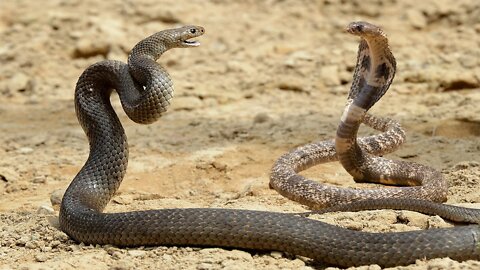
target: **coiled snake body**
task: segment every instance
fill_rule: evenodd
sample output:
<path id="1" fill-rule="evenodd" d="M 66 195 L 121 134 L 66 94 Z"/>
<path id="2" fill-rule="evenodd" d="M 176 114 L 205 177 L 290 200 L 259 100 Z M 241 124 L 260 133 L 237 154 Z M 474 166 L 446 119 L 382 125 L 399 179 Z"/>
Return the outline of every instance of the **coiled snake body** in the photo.
<path id="1" fill-rule="evenodd" d="M 61 229 L 75 240 L 89 244 L 110 244 L 122 246 L 155 245 L 183 245 L 214 246 L 266 250 L 279 250 L 342 266 L 373 264 L 388 266 L 411 263 L 420 258 L 449 257 L 459 260 L 479 258 L 478 238 L 480 234 L 479 226 L 470 226 L 399 233 L 368 233 L 348 230 L 317 221 L 289 214 L 244 210 L 210 209 L 167 209 L 117 213 L 101 213 L 119 186 L 126 171 L 128 156 L 126 135 L 109 101 L 111 89 L 115 89 L 119 94 L 124 109 L 129 117 L 140 123 L 150 123 L 156 120 L 168 107 L 173 91 L 172 84 L 166 71 L 155 62 L 162 53 L 171 48 L 197 46 L 197 42 L 188 40 L 203 34 L 203 28 L 194 25 L 159 32 L 143 40 L 134 47 L 129 57 L 128 65 L 117 61 L 102 61 L 87 68 L 78 80 L 75 93 L 75 107 L 79 121 L 89 140 L 90 154 L 85 164 L 69 186 L 62 200 L 59 219 Z M 336 146 L 349 151 L 348 142 Z M 346 153 L 343 162 L 348 165 L 348 157 Z M 348 124 L 350 120 L 346 115 L 343 122 Z M 361 88 L 356 96 L 363 96 Z M 363 85 L 368 88 L 370 80 Z"/>

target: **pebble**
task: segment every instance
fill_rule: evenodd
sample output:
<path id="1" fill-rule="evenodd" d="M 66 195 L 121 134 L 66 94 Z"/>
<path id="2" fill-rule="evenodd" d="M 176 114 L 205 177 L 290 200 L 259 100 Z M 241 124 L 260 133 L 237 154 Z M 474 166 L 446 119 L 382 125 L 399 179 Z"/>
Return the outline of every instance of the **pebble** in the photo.
<path id="1" fill-rule="evenodd" d="M 75 45 L 73 55 L 74 58 L 86 58 L 99 55 L 106 57 L 110 50 L 110 44 L 105 41 L 101 39 L 95 39 L 90 37 L 88 38 L 83 38 L 79 39 Z"/>
<path id="2" fill-rule="evenodd" d="M 114 251 L 111 255 L 112 258 L 116 260 L 122 259 L 125 256 L 121 253 L 123 252 L 118 251 Z"/>
<path id="3" fill-rule="evenodd" d="M 6 185 L 5 190 L 7 193 L 11 193 L 16 192 L 22 190 L 28 190 L 29 186 L 25 181 L 19 181 L 11 184 L 10 183 Z"/>
<path id="4" fill-rule="evenodd" d="M 253 261 L 253 258 L 251 254 L 245 251 L 239 250 L 232 250 L 227 254 L 227 258 L 234 259 L 240 259 L 244 261 Z"/>
<path id="5" fill-rule="evenodd" d="M 37 262 L 44 262 L 48 260 L 48 256 L 45 254 L 36 254 L 34 257 Z"/>
<path id="6" fill-rule="evenodd" d="M 46 215 L 53 215 L 55 212 L 53 208 L 49 206 L 45 205 L 41 205 L 37 210 L 36 212 L 37 214 Z"/>
<path id="7" fill-rule="evenodd" d="M 7 85 L 8 90 L 12 92 L 31 92 L 33 89 L 33 81 L 30 77 L 23 73 L 19 72 L 20 73 L 17 73 L 12 77 L 8 80 Z"/>
<path id="8" fill-rule="evenodd" d="M 299 62 L 304 61 L 313 61 L 314 59 L 314 57 L 309 53 L 305 51 L 296 51 L 292 53 L 288 56 L 288 58 L 284 61 L 284 65 L 287 67 L 293 68 L 296 67 Z"/>
<path id="9" fill-rule="evenodd" d="M 277 86 L 280 90 L 290 91 L 299 92 L 306 92 L 303 83 L 300 79 L 296 78 L 286 78 L 288 79 L 283 79 L 283 81 L 280 81 Z"/>
<path id="10" fill-rule="evenodd" d="M 14 169 L 5 167 L 1 167 L 0 170 L 0 180 L 6 182 L 15 182 L 19 179 L 19 175 Z"/>
<path id="11" fill-rule="evenodd" d="M 270 256 L 276 259 L 279 259 L 283 257 L 283 253 L 278 251 L 272 251 L 271 253 L 270 251 Z"/>
<path id="12" fill-rule="evenodd" d="M 216 161 L 214 161 L 211 163 L 214 168 L 221 172 L 225 172 L 227 169 L 227 165 L 223 163 Z"/>
<path id="13" fill-rule="evenodd" d="M 121 196 L 116 196 L 112 201 L 119 204 L 124 205 L 128 205 L 133 203 L 134 201 L 133 197 L 130 195 L 119 195 Z"/>
<path id="14" fill-rule="evenodd" d="M 417 29 L 422 29 L 426 27 L 427 25 L 427 20 L 423 13 L 419 10 L 415 9 L 408 9 L 406 12 L 406 17 L 411 26 L 412 26 Z"/>
<path id="15" fill-rule="evenodd" d="M 444 228 L 453 227 L 441 218 L 442 217 L 436 216 L 432 216 L 428 218 L 427 223 L 428 223 L 427 227 L 428 229 L 433 228 Z"/>
<path id="16" fill-rule="evenodd" d="M 198 264 L 196 268 L 196 269 L 201 270 L 208 270 L 213 269 L 215 268 L 213 264 L 205 262 L 201 262 L 203 263 Z"/>
<path id="17" fill-rule="evenodd" d="M 146 256 L 146 251 L 142 250 L 128 250 L 127 254 L 133 257 L 142 258 Z"/>
<path id="18" fill-rule="evenodd" d="M 61 243 L 61 242 L 57 240 L 54 240 L 50 242 L 50 247 L 54 248 L 59 246 Z"/>
<path id="19" fill-rule="evenodd" d="M 54 209 L 59 208 L 60 205 L 65 191 L 64 189 L 58 189 L 52 192 L 50 197 L 50 201 Z"/>
<path id="20" fill-rule="evenodd" d="M 37 248 L 37 245 L 35 241 L 28 241 L 25 245 L 25 247 L 29 249 L 33 249 Z"/>
<path id="21" fill-rule="evenodd" d="M 18 246 L 25 246 L 26 244 L 29 240 L 29 238 L 25 236 L 22 236 L 22 237 L 16 240 L 15 244 Z"/>
<path id="22" fill-rule="evenodd" d="M 37 176 L 35 177 L 34 178 L 32 182 L 34 183 L 41 184 L 47 183 L 46 182 L 46 177 L 44 176 Z"/>
<path id="23" fill-rule="evenodd" d="M 19 148 L 15 151 L 19 154 L 29 154 L 33 152 L 34 150 L 33 148 L 27 147 L 22 147 L 20 148 Z"/>
<path id="24" fill-rule="evenodd" d="M 466 89 L 471 89 L 478 88 L 480 87 L 480 83 L 471 72 L 450 72 L 444 75 L 441 79 L 441 87 L 445 91 L 457 90 Z"/>
<path id="25" fill-rule="evenodd" d="M 253 122 L 257 124 L 258 122 L 258 124 L 268 122 L 272 119 L 267 113 L 257 113 L 259 114 L 255 115 Z"/>
<path id="26" fill-rule="evenodd" d="M 423 214 L 417 213 L 418 212 L 405 211 L 401 211 L 398 215 L 398 221 L 399 219 L 402 223 L 406 223 L 407 225 L 416 227 L 422 229 L 426 229 L 427 227 L 427 221 L 428 217 Z"/>

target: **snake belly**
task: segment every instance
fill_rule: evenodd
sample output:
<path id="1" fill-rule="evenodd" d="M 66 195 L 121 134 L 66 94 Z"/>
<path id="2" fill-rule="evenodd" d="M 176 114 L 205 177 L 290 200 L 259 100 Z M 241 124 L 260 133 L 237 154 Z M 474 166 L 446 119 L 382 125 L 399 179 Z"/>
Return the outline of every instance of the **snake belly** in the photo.
<path id="1" fill-rule="evenodd" d="M 260 211 L 203 208 L 150 210 L 115 213 L 101 213 L 118 188 L 126 172 L 128 159 L 128 149 L 126 136 L 121 124 L 110 103 L 110 95 L 113 88 L 118 92 L 123 108 L 132 120 L 139 123 L 152 123 L 166 111 L 173 96 L 173 86 L 167 72 L 155 62 L 162 53 L 172 48 L 197 46 L 198 42 L 189 40 L 204 34 L 204 28 L 196 26 L 186 26 L 179 28 L 161 31 L 141 41 L 132 49 L 127 64 L 117 61 L 106 60 L 92 65 L 83 72 L 78 81 L 75 92 L 75 106 L 78 119 L 87 136 L 90 146 L 90 153 L 86 162 L 69 186 L 63 198 L 59 214 L 60 228 L 72 238 L 86 244 L 110 244 L 120 246 L 158 245 L 207 246 L 261 250 L 278 250 L 341 266 L 376 264 L 387 266 L 413 263 L 416 259 L 448 256 L 456 260 L 479 259 L 478 238 L 480 231 L 477 225 L 447 229 L 394 233 L 370 233 L 353 231 L 310 219 L 284 213 Z"/>

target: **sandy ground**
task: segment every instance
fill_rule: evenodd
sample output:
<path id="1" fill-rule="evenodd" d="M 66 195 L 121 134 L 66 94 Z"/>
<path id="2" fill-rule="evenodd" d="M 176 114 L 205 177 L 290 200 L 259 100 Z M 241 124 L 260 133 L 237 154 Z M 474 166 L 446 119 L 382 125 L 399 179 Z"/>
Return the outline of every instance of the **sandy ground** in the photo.
<path id="1" fill-rule="evenodd" d="M 59 0 L 37 1 L 5 0 L 0 2 L 0 136 L 0 269 L 336 269 L 308 259 L 278 252 L 264 252 L 188 247 L 163 247 L 122 249 L 110 246 L 87 246 L 76 243 L 52 225 L 50 196 L 61 194 L 88 156 L 88 143 L 76 119 L 73 104 L 73 92 L 77 78 L 88 65 L 106 58 L 124 61 L 130 48 L 142 38 L 157 31 L 183 24 L 203 25 L 207 32 L 200 48 L 171 50 L 160 59 L 172 75 L 176 88 L 176 96 L 170 111 L 158 122 L 149 126 L 140 126 L 127 119 L 115 95 L 112 99 L 129 136 L 130 162 L 126 179 L 106 211 L 121 211 L 173 207 L 211 207 L 257 209 L 282 212 L 305 211 L 305 207 L 290 201 L 268 188 L 269 169 L 276 158 L 293 147 L 309 142 L 333 138 L 344 105 L 355 63 L 358 40 L 341 31 L 350 21 L 365 20 L 381 25 L 389 35 L 398 64 L 398 73 L 390 91 L 372 110 L 376 114 L 396 118 L 407 129 L 408 143 L 390 157 L 428 164 L 442 171 L 450 183 L 449 202 L 479 207 L 480 195 L 480 1 L 378 1 L 310 1 L 277 0 L 261 1 L 152 1 L 63 1 Z M 320 216 L 320 220 L 356 230 L 383 232 L 413 230 L 454 226 L 440 218 L 404 211 L 382 211 L 358 213 L 339 213 Z M 312 168 L 303 174 L 320 181 L 341 186 L 372 187 L 368 184 L 356 185 L 336 162 Z M 480 269 L 480 261 L 458 262 L 444 258 L 425 261 L 396 269 Z M 380 269 L 375 264 L 354 269 Z M 366 128 L 361 134 L 372 134 Z"/>

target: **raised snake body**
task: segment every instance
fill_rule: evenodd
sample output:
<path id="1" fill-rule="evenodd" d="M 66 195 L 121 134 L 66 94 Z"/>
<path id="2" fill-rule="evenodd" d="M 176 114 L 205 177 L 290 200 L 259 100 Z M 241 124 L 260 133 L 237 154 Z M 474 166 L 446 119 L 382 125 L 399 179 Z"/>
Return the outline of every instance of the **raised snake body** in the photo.
<path id="1" fill-rule="evenodd" d="M 85 164 L 69 186 L 62 200 L 59 219 L 61 229 L 75 240 L 89 244 L 111 244 L 121 246 L 156 245 L 183 245 L 214 246 L 266 250 L 279 250 L 342 266 L 373 264 L 388 266 L 413 263 L 416 259 L 448 256 L 456 260 L 478 259 L 480 255 L 478 240 L 480 230 L 478 226 L 472 226 L 397 233 L 369 233 L 348 230 L 321 222 L 289 214 L 259 211 L 197 208 L 193 209 L 168 209 L 115 213 L 101 213 L 121 183 L 127 167 L 128 151 L 125 133 L 108 99 L 113 88 L 118 92 L 127 115 L 135 121 L 141 123 L 151 123 L 166 110 L 172 97 L 172 84 L 166 71 L 155 62 L 162 53 L 171 48 L 199 45 L 189 39 L 203 34 L 203 27 L 187 26 L 181 28 L 162 31 L 143 40 L 135 46 L 129 57 L 128 65 L 117 61 L 102 61 L 87 68 L 79 78 L 75 93 L 75 106 L 78 118 L 90 142 L 90 154 Z M 363 145 L 369 145 L 375 138 L 363 139 Z M 352 142 L 343 144 L 343 149 L 349 150 Z M 360 88 L 356 96 L 363 96 Z M 348 124 L 349 120 L 347 115 L 343 121 Z M 326 150 L 335 152 L 335 146 Z"/>

